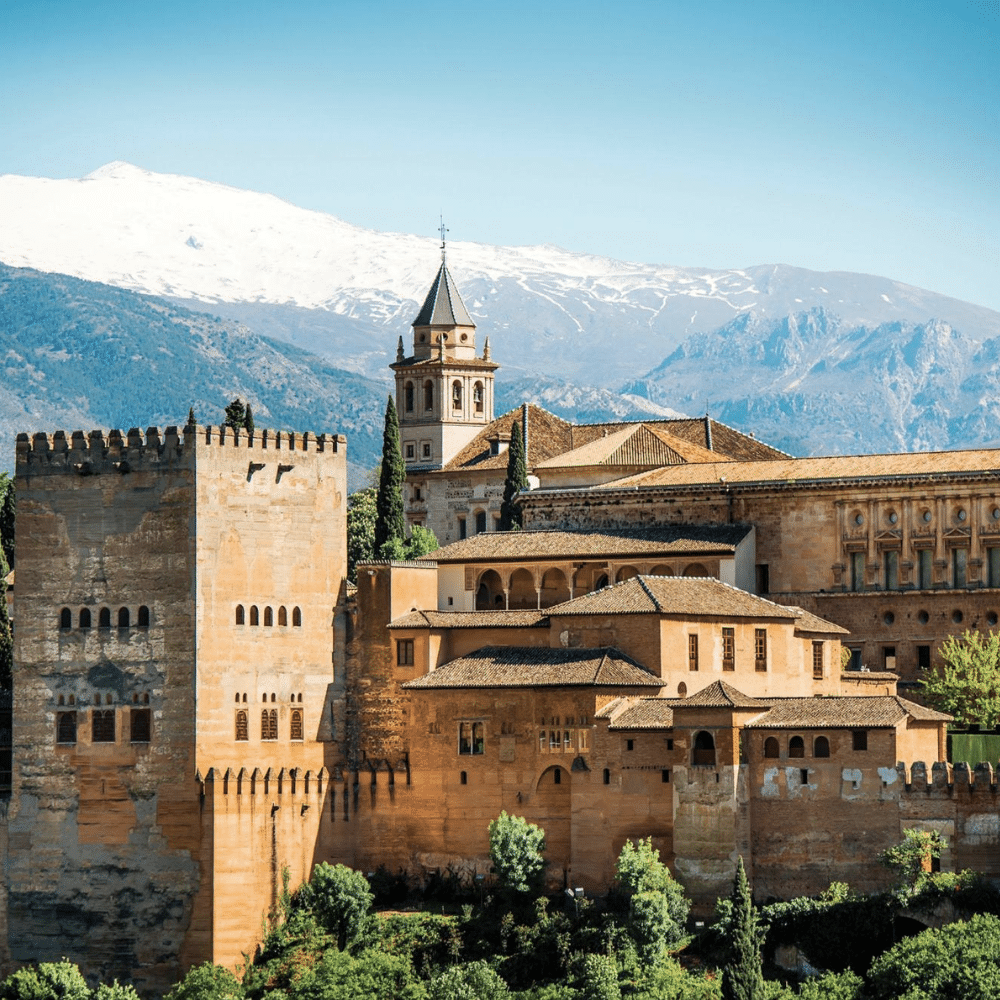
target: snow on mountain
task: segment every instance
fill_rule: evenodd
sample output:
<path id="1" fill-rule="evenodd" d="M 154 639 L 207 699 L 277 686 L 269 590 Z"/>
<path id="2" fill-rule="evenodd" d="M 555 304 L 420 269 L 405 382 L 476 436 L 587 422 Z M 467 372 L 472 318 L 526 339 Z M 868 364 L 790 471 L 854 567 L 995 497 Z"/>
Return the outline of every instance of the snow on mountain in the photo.
<path id="1" fill-rule="evenodd" d="M 8 264 L 67 274 L 198 305 L 212 302 L 214 312 L 241 319 L 258 331 L 335 358 L 339 366 L 383 377 L 399 334 L 405 335 L 438 264 L 436 239 L 367 230 L 322 213 L 298 208 L 276 197 L 181 176 L 158 174 L 116 161 L 81 179 L 56 180 L 8 175 L 0 177 L 0 260 Z M 846 273 L 817 273 L 778 264 L 726 271 L 623 262 L 547 246 L 501 247 L 469 242 L 449 243 L 449 266 L 484 337 L 488 335 L 504 376 L 547 375 L 608 388 L 653 367 L 688 337 L 709 333 L 746 311 L 774 318 L 821 305 L 848 323 L 925 322 L 939 317 L 981 339 L 1000 334 L 1000 314 L 882 278 Z"/>

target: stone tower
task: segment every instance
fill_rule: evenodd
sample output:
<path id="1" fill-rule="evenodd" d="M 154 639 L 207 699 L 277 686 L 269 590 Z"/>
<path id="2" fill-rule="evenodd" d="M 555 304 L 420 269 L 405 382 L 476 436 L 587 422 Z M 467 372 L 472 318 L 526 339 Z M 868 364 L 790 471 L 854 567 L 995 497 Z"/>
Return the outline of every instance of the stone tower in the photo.
<path id="1" fill-rule="evenodd" d="M 411 355 L 407 357 L 400 337 L 395 363 L 390 366 L 395 373 L 397 408 L 399 414 L 402 451 L 408 475 L 442 468 L 486 425 L 493 420 L 494 372 L 498 366 L 490 360 L 488 338 L 481 357 L 477 356 L 474 323 L 446 266 L 445 248 L 442 242 L 442 262 L 436 277 L 413 324 L 413 347 Z"/>

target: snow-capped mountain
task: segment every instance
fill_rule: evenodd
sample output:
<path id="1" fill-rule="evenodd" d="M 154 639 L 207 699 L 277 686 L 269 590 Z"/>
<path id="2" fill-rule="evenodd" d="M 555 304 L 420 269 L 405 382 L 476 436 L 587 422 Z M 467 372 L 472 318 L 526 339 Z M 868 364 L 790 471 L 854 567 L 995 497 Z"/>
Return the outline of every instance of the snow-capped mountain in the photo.
<path id="1" fill-rule="evenodd" d="M 438 265 L 436 239 L 361 229 L 327 214 L 300 209 L 276 197 L 185 177 L 152 173 L 117 161 L 81 179 L 54 180 L 7 175 L 0 177 L 0 262 L 74 276 L 181 301 L 244 321 L 257 331 L 336 358 L 336 364 L 383 378 L 399 334 L 405 335 Z M 883 278 L 847 273 L 818 273 L 781 265 L 722 271 L 623 262 L 547 246 L 501 247 L 462 241 L 449 244 L 449 266 L 480 329 L 506 373 L 550 376 L 610 388 L 655 366 L 689 336 L 713 331 L 744 312 L 776 318 L 820 305 L 851 326 L 943 319 L 979 340 L 1000 335 L 1000 314 Z"/>

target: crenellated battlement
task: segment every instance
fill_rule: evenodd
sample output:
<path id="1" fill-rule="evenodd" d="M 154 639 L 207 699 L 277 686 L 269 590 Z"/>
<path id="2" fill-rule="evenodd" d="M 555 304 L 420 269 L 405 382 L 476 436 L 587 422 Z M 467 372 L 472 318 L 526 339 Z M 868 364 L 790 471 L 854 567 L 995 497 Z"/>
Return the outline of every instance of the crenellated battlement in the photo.
<path id="1" fill-rule="evenodd" d="M 944 761 L 934 762 L 929 769 L 924 761 L 910 763 L 898 762 L 896 768 L 901 784 L 907 792 L 918 793 L 938 792 L 951 795 L 962 791 L 996 793 L 1000 767 L 996 768 L 989 762 L 981 762 L 972 766 L 965 762 L 952 763 Z"/>
<path id="2" fill-rule="evenodd" d="M 65 432 L 60 429 L 52 433 L 18 434 L 16 442 L 16 472 L 22 475 L 29 474 L 69 472 L 84 475 L 119 473 L 170 468 L 183 463 L 201 446 L 242 449 L 253 455 L 307 453 L 336 455 L 343 452 L 346 439 L 343 435 L 300 433 L 262 429 L 251 432 L 222 425 L 189 425 L 181 429 L 172 425 L 164 428 L 148 427 L 144 433 L 134 427 L 123 433 L 120 429 Z"/>

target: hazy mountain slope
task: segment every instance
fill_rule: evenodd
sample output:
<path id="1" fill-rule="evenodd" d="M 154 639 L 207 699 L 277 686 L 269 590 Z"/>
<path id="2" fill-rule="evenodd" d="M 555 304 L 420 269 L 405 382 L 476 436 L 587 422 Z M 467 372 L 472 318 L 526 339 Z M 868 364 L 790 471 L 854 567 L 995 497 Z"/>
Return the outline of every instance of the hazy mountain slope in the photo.
<path id="1" fill-rule="evenodd" d="M 735 426 L 754 429 L 762 440 L 799 455 L 869 451 L 930 450 L 1000 444 L 1000 337 L 981 341 L 937 319 L 922 323 L 891 322 L 873 326 L 855 325 L 824 309 L 816 308 L 776 320 L 748 312 L 711 334 L 689 340 L 642 379 L 628 385 L 628 390 L 699 413 L 706 403 L 714 416 Z"/>
<path id="2" fill-rule="evenodd" d="M 262 338 L 235 323 L 192 312 L 152 298 L 90 282 L 0 265 L 0 468 L 12 466 L 14 438 L 18 432 L 44 430 L 183 424 L 191 405 L 201 423 L 220 423 L 225 403 L 237 395 L 252 402 L 258 426 L 349 435 L 349 459 L 362 469 L 370 468 L 381 447 L 380 427 L 385 397 L 385 387 L 353 373 L 342 371 L 294 346 Z"/>
<path id="3" fill-rule="evenodd" d="M 272 196 L 115 163 L 77 181 L 0 176 L 0 261 L 64 273 L 173 298 L 217 303 L 262 334 L 288 340 L 332 359 L 336 366 L 381 376 L 394 354 L 396 337 L 406 333 L 437 267 L 436 239 L 364 230 L 330 216 L 297 208 Z M 882 278 L 846 273 L 821 274 L 781 265 L 726 271 L 621 262 L 547 246 L 499 247 L 459 241 L 449 245 L 449 265 L 480 328 L 508 375 L 547 376 L 609 388 L 650 369 L 692 334 L 709 333 L 751 308 L 761 317 L 778 318 L 817 306 L 834 312 L 847 324 L 922 323 L 937 317 L 979 341 L 1000 335 L 1000 314 Z"/>

